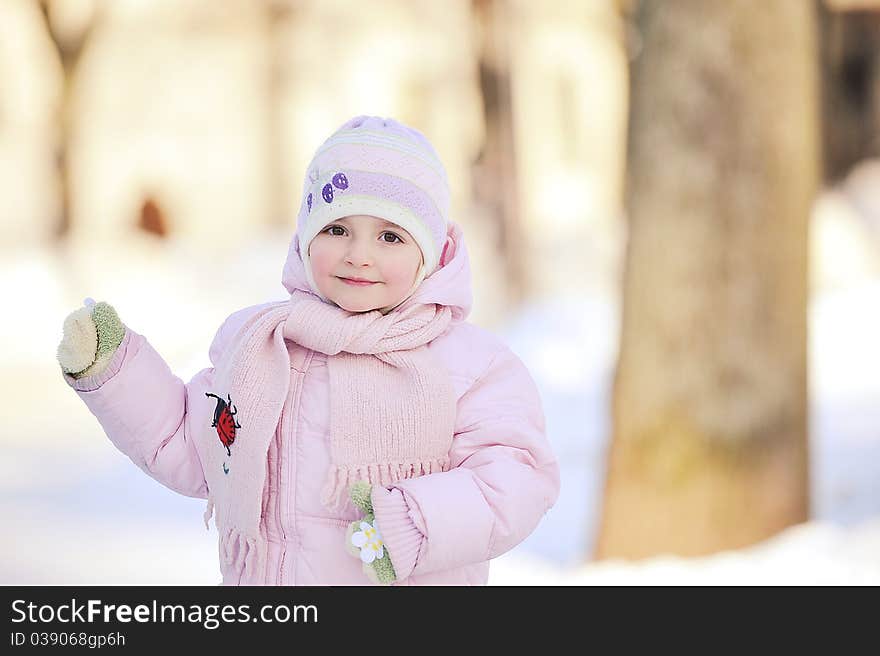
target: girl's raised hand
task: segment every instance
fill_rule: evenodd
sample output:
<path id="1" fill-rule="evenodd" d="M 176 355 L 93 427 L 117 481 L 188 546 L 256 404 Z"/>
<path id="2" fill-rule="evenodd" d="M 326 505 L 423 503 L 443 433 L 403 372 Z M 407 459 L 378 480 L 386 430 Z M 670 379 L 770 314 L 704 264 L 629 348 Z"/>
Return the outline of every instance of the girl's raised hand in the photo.
<path id="1" fill-rule="evenodd" d="M 105 302 L 96 303 L 90 298 L 85 298 L 83 307 L 66 316 L 63 327 L 63 337 L 57 348 L 57 358 L 63 371 L 78 379 L 83 377 L 97 374 L 104 370 L 124 337 L 125 328 L 113 307 Z"/>

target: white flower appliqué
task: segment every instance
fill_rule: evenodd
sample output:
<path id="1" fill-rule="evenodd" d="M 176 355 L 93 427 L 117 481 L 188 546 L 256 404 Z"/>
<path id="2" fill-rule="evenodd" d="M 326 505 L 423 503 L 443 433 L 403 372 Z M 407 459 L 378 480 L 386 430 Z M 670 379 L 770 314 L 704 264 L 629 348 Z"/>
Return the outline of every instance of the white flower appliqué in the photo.
<path id="1" fill-rule="evenodd" d="M 383 542 L 376 523 L 371 524 L 365 521 L 360 521 L 360 530 L 353 533 L 351 537 L 351 541 L 354 546 L 360 549 L 360 557 L 362 561 L 367 564 L 372 563 L 376 558 L 381 559 L 384 555 Z"/>

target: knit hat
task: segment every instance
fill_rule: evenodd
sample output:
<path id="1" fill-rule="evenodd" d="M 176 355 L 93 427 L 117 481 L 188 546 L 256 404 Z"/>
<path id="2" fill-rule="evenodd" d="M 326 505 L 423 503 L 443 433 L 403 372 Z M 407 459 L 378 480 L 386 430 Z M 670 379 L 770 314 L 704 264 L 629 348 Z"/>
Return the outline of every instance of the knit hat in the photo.
<path id="1" fill-rule="evenodd" d="M 439 265 L 446 240 L 450 201 L 450 192 L 446 171 L 434 148 L 422 133 L 393 119 L 361 115 L 348 120 L 318 148 L 306 170 L 302 201 L 297 220 L 297 233 L 294 239 L 304 266 L 306 277 L 311 290 L 325 301 L 314 280 L 308 250 L 310 242 L 328 223 L 343 217 L 353 215 L 370 215 L 395 223 L 412 235 L 422 252 L 423 262 L 408 296 L 412 294 L 424 278 L 432 274 Z"/>

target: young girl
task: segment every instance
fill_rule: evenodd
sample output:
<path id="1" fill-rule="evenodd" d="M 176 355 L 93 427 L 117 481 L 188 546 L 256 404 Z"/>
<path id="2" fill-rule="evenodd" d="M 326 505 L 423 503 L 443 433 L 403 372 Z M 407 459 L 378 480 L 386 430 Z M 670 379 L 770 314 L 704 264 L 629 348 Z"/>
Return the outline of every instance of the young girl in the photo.
<path id="1" fill-rule="evenodd" d="M 282 277 L 290 299 L 248 307 L 231 314 L 219 328 L 208 352 L 212 364 L 184 385 L 145 338 L 120 322 L 111 305 L 90 303 L 67 317 L 58 356 L 66 382 L 76 390 L 115 445 L 149 475 L 180 494 L 208 499 L 205 524 L 215 510 L 223 585 L 486 584 L 490 560 L 524 540 L 559 496 L 559 468 L 547 440 L 539 394 L 524 364 L 493 334 L 466 321 L 471 305 L 470 267 L 461 229 L 449 220 L 450 194 L 445 170 L 435 150 L 421 133 L 389 118 L 358 116 L 346 122 L 319 147 L 306 172 L 301 208 Z"/>

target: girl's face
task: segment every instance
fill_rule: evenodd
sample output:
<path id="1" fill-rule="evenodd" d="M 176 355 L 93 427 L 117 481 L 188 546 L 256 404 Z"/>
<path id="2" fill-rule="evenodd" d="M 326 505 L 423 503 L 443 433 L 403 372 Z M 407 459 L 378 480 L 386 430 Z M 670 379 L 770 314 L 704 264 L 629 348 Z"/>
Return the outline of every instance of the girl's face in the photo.
<path id="1" fill-rule="evenodd" d="M 396 305 L 404 299 L 412 286 L 422 260 L 421 250 L 410 234 L 395 224 L 369 215 L 354 215 L 335 220 L 327 225 L 311 242 L 308 249 L 314 281 L 322 295 L 349 312 L 364 312 Z M 370 283 L 354 284 L 349 279 L 361 279 Z"/>

